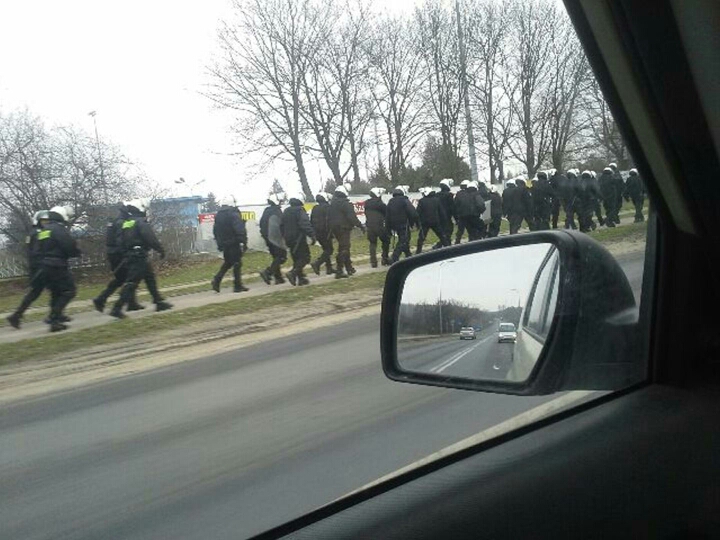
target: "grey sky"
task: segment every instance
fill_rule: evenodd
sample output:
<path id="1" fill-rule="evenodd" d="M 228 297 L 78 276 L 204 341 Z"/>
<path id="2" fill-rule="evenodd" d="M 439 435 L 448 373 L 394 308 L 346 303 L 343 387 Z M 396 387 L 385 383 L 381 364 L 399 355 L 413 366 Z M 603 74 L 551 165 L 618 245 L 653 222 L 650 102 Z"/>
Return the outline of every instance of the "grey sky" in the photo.
<path id="1" fill-rule="evenodd" d="M 180 2 L 169 0 L 126 0 L 122 2 L 100 2 L 96 0 L 21 0 L 3 4 L 3 29 L 0 33 L 0 48 L 3 58 L 0 74 L 0 111 L 25 107 L 46 119 L 48 124 L 75 124 L 91 131 L 92 121 L 87 112 L 96 110 L 99 133 L 122 147 L 127 155 L 144 166 L 149 175 L 165 186 L 176 189 L 176 195 L 188 195 L 188 189 L 175 186 L 172 182 L 182 175 L 190 185 L 204 178 L 207 182 L 195 189 L 195 193 L 233 193 L 246 203 L 263 201 L 273 176 L 277 175 L 289 190 L 295 189 L 297 182 L 290 166 L 283 162 L 262 175 L 251 176 L 256 158 L 227 157 L 234 149 L 228 129 L 229 115 L 212 109 L 208 100 L 199 94 L 207 80 L 205 70 L 216 48 L 216 33 L 220 20 L 229 12 L 230 0 L 205 0 L 201 2 Z M 308 160 L 307 168 L 314 189 L 331 175 L 319 162 Z M 394 0 L 388 3 L 377 2 L 378 9 L 399 13 L 410 11 L 418 2 L 414 0 Z"/>
<path id="2" fill-rule="evenodd" d="M 442 301 L 455 300 L 459 302 L 473 304 L 483 309 L 494 310 L 500 305 L 518 305 L 523 306 L 541 263 L 550 248 L 550 244 L 536 244 L 474 254 L 424 266 L 411 273 L 404 285 L 402 303 L 437 303 L 442 286 Z"/>

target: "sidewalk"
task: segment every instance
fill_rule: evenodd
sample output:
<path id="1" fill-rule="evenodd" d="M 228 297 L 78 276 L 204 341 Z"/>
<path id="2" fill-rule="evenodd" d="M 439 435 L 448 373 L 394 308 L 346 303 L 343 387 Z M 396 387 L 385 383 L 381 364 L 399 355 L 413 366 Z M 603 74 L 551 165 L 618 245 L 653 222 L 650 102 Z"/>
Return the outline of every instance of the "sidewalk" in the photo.
<path id="1" fill-rule="evenodd" d="M 207 286 L 209 290 L 168 297 L 174 308 L 166 313 L 176 313 L 184 309 L 228 302 L 234 300 L 265 295 L 292 288 L 290 284 L 268 286 L 258 279 L 249 283 L 250 291 L 243 293 L 232 293 L 231 278 L 224 281 L 229 285 L 224 287 L 219 294 L 210 289 L 210 280 L 197 281 L 168 287 L 161 287 L 161 292 L 165 292 L 196 288 L 200 286 Z M 71 313 L 73 320 L 69 325 L 69 329 L 60 334 L 64 335 L 83 329 L 97 327 L 118 321 L 107 314 L 108 306 L 105 313 L 101 314 L 95 311 L 91 301 L 86 300 L 70 303 L 72 309 L 85 309 L 84 311 Z M 49 335 L 48 326 L 41 321 L 24 323 L 19 331 L 8 327 L 0 328 L 0 343 L 11 343 Z M 327 276 L 322 271 L 320 276 L 316 276 L 308 266 L 308 276 L 311 282 L 310 286 L 334 281 L 334 275 Z M 152 304 L 147 303 L 145 310 L 127 313 L 128 317 L 135 318 L 156 315 L 162 316 L 163 313 L 156 313 Z M 382 271 L 383 267 L 374 270 L 367 264 L 356 264 L 357 275 L 362 275 Z M 620 214 L 622 222 L 621 226 L 632 224 L 633 212 L 624 212 Z M 368 256 L 356 256 L 352 259 L 357 263 L 370 261 Z M 48 312 L 46 307 L 30 308 L 27 313 L 38 312 Z M 243 274 L 244 281 L 248 278 L 257 278 L 257 273 Z M 149 294 L 144 290 L 138 294 L 141 298 Z M 351 283 L 352 277 L 344 281 Z M 7 317 L 8 313 L 1 316 Z"/>
<path id="2" fill-rule="evenodd" d="M 275 292 L 289 289 L 293 287 L 289 282 L 282 285 L 267 285 L 261 281 L 254 282 L 247 293 L 232 293 L 231 279 L 227 279 L 228 286 L 222 288 L 219 294 L 211 290 L 168 298 L 174 306 L 172 310 L 160 313 L 155 312 L 153 305 L 148 304 L 145 310 L 127 313 L 127 317 L 136 318 L 147 317 L 152 315 L 161 316 L 165 313 L 176 313 L 185 309 L 226 302 L 240 299 L 267 295 Z M 19 331 L 8 327 L 0 333 L 0 343 L 11 343 L 27 339 L 48 336 L 49 332 L 47 324 L 40 322 L 24 323 Z M 106 307 L 106 312 L 101 314 L 94 310 L 72 315 L 73 320 L 66 331 L 59 333 L 65 335 L 83 329 L 91 328 L 117 322 L 115 318 L 108 316 Z M 318 277 L 310 270 L 308 277 L 311 282 L 307 287 L 311 287 L 316 284 L 328 283 L 335 280 L 334 275 L 326 275 L 322 273 Z M 368 265 L 358 266 L 356 276 L 379 272 L 386 268 L 382 267 L 374 269 Z M 353 276 L 343 281 L 348 283 L 352 282 Z M 185 285 L 177 287 L 189 287 Z M 209 290 L 209 280 L 207 284 Z"/>

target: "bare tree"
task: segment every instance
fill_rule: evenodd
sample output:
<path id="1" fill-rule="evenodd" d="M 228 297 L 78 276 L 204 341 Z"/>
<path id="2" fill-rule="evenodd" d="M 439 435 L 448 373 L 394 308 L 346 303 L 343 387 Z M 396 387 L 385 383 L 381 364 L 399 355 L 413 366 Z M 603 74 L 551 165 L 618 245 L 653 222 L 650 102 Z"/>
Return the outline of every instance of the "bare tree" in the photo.
<path id="1" fill-rule="evenodd" d="M 630 163 L 630 156 L 621 133 L 605 100 L 601 90 L 595 78 L 591 77 L 583 105 L 587 123 L 589 127 L 588 132 L 591 146 L 598 147 L 603 153 L 602 157 L 606 162 L 614 160 L 623 168 L 628 167 Z"/>
<path id="2" fill-rule="evenodd" d="M 369 22 L 369 11 L 362 3 L 351 5 L 347 3 L 341 11 L 334 4 L 319 6 L 323 13 L 323 22 L 326 26 L 325 37 L 321 47 L 322 53 L 311 58 L 303 80 L 303 87 L 305 98 L 303 114 L 314 135 L 317 146 L 316 151 L 322 156 L 331 172 L 335 183 L 341 184 L 352 169 L 354 182 L 360 182 L 359 157 L 364 148 L 364 136 L 370 117 L 369 99 L 366 92 L 367 66 L 363 52 L 363 45 L 370 31 Z"/>
<path id="3" fill-rule="evenodd" d="M 550 70 L 552 54 L 550 37 L 555 32 L 559 19 L 559 12 L 555 5 L 544 0 L 519 0 L 513 4 L 511 38 L 508 44 L 507 66 L 508 74 L 505 85 L 518 135 L 509 144 L 510 153 L 525 166 L 529 176 L 533 176 L 548 156 L 550 146 L 548 124 L 549 120 L 547 96 L 548 82 L 552 74 Z"/>
<path id="4" fill-rule="evenodd" d="M 463 106 L 463 99 L 467 85 L 462 71 L 458 36 L 452 12 L 444 8 L 442 0 L 426 0 L 424 4 L 415 10 L 415 28 L 418 33 L 417 45 L 424 64 L 424 74 L 423 79 L 426 83 L 422 94 L 431 107 L 434 118 L 435 128 L 439 130 L 441 144 L 457 155 L 459 148 L 458 122 Z"/>
<path id="5" fill-rule="evenodd" d="M 504 84 L 509 41 L 508 34 L 511 27 L 510 11 L 511 7 L 509 0 L 476 0 L 470 7 L 467 18 L 466 31 L 469 55 L 468 63 L 470 68 L 470 91 L 476 106 L 476 113 L 479 118 L 478 127 L 479 138 L 486 147 L 480 151 L 487 159 L 490 172 L 491 183 L 496 183 L 504 178 L 504 163 L 508 143 L 513 134 L 512 118 L 509 98 L 505 91 L 509 85 Z"/>
<path id="6" fill-rule="evenodd" d="M 136 194 L 145 180 L 138 168 L 123 155 L 118 148 L 101 140 L 98 145 L 94 137 L 72 126 L 47 128 L 41 120 L 26 110 L 6 115 L 0 115 L 0 207 L 2 214 L 0 221 L 0 232 L 11 242 L 20 242 L 29 229 L 31 217 L 36 211 L 58 205 L 68 205 L 73 207 L 78 217 L 90 214 L 96 209 Z"/>
<path id="7" fill-rule="evenodd" d="M 580 149 L 572 146 L 573 142 L 579 145 L 581 135 L 587 124 L 581 114 L 582 96 L 587 94 L 590 82 L 593 78 L 587 59 L 568 19 L 562 17 L 551 37 L 551 73 L 548 90 L 547 106 L 550 154 L 550 160 L 554 168 L 562 171 L 570 154 Z"/>
<path id="8" fill-rule="evenodd" d="M 302 115 L 304 94 L 303 83 L 309 68 L 322 43 L 327 29 L 323 24 L 321 10 L 315 9 L 310 0 L 233 0 L 234 17 L 223 24 L 218 35 L 222 53 L 220 58 L 209 70 L 212 80 L 208 96 L 219 106 L 236 111 L 238 118 L 237 131 L 252 145 L 250 151 L 263 151 L 269 160 L 288 156 L 294 161 L 301 186 L 306 196 L 311 196 L 304 160 L 308 128 Z"/>
<path id="9" fill-rule="evenodd" d="M 368 44 L 367 52 L 370 62 L 371 88 L 376 107 L 376 116 L 383 120 L 386 138 L 383 142 L 388 148 L 388 172 L 393 183 L 399 183 L 408 159 L 414 152 L 428 130 L 423 103 L 422 89 L 425 83 L 423 79 L 422 59 L 409 24 L 398 18 L 387 18 L 377 23 L 372 39 Z"/>

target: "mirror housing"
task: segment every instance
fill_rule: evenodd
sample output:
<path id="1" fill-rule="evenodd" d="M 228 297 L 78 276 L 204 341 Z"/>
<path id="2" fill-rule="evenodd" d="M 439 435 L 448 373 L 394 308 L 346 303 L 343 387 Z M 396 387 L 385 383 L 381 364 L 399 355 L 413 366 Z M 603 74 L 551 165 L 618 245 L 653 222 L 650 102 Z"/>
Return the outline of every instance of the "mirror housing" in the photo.
<path id="1" fill-rule="evenodd" d="M 562 230 L 537 232 L 494 238 L 431 251 L 393 264 L 386 276 L 381 315 L 381 350 L 383 369 L 388 378 L 401 382 L 507 394 L 532 396 L 572 390 L 616 390 L 627 387 L 643 379 L 645 367 L 639 352 L 638 311 L 632 290 L 625 274 L 614 258 L 602 245 L 583 233 Z M 473 254 L 490 252 L 510 247 L 540 244 L 553 244 L 560 255 L 559 291 L 553 321 L 542 351 L 526 381 L 479 380 L 438 373 L 408 371 L 398 363 L 398 328 L 400 305 L 404 284 L 411 271 L 426 265 Z M 482 277 L 482 268 L 477 273 Z"/>

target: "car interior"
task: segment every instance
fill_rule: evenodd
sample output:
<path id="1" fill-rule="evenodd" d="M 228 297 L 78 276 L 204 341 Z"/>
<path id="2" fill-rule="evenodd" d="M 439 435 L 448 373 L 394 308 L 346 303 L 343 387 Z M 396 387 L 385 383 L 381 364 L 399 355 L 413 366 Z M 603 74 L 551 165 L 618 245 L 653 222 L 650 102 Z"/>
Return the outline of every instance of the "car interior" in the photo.
<path id="1" fill-rule="evenodd" d="M 395 307 L 403 277 L 413 267 L 445 256 L 431 252 L 392 268 L 386 282 L 381 334 L 385 372 L 398 382 L 452 386 L 460 391 L 489 391 L 533 395 L 569 390 L 604 390 L 599 397 L 403 471 L 266 532 L 256 538 L 336 539 L 341 538 L 413 539 L 420 538 L 708 538 L 720 535 L 720 388 L 718 384 L 718 296 L 720 252 L 720 67 L 720 3 L 715 0 L 564 0 L 565 5 L 598 80 L 650 194 L 653 210 L 649 224 L 641 306 L 634 328 L 634 342 L 621 354 L 632 354 L 643 371 L 630 377 L 614 361 L 612 349 L 602 349 L 606 361 L 574 377 L 559 377 L 573 355 L 558 349 L 553 342 L 565 338 L 560 324 L 545 337 L 546 351 L 526 384 L 471 385 L 460 380 L 414 377 L 390 369 L 395 337 Z M 504 247 L 510 240 L 498 239 L 452 249 L 455 255 Z M 522 242 L 548 241 L 563 249 L 556 233 L 528 233 Z M 590 332 L 572 346 L 590 349 L 596 345 Z M 577 270 L 587 271 L 580 257 Z"/>

